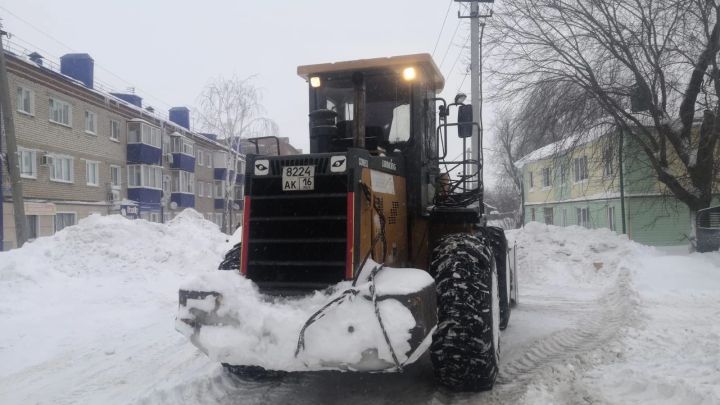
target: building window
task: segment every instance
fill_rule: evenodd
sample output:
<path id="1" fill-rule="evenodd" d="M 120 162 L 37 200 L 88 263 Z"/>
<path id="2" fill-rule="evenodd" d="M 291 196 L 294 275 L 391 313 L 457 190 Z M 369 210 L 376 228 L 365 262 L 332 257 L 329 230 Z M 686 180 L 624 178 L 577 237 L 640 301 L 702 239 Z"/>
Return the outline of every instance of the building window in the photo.
<path id="1" fill-rule="evenodd" d="M 162 190 L 162 166 L 138 165 L 128 165 L 128 188 L 148 188 Z"/>
<path id="2" fill-rule="evenodd" d="M 242 184 L 235 186 L 235 199 L 239 201 L 242 200 L 243 200 L 244 195 L 244 188 Z"/>
<path id="3" fill-rule="evenodd" d="M 536 210 L 535 208 L 531 208 L 531 221 L 535 221 L 536 219 Z"/>
<path id="4" fill-rule="evenodd" d="M 141 122 L 128 122 L 128 143 L 139 143 L 149 145 L 160 149 L 162 145 L 161 133 L 160 129 Z"/>
<path id="5" fill-rule="evenodd" d="M 66 102 L 57 99 L 49 98 L 49 121 L 67 126 L 71 126 L 72 114 L 72 109 L 70 104 Z"/>
<path id="6" fill-rule="evenodd" d="M 567 168 L 565 164 L 561 164 L 559 168 L 560 172 L 560 181 L 561 185 L 565 184 L 567 180 Z"/>
<path id="7" fill-rule="evenodd" d="M 95 113 L 91 111 L 86 110 L 85 113 L 85 132 L 91 134 L 95 135 L 97 132 L 97 117 Z"/>
<path id="8" fill-rule="evenodd" d="M 213 157 L 212 153 L 208 152 L 206 154 L 206 159 L 207 167 L 211 168 L 215 167 L 213 165 Z"/>
<path id="9" fill-rule="evenodd" d="M 196 185 L 196 189 L 198 197 L 203 197 L 204 191 L 204 186 L 203 182 L 199 181 L 198 181 Z"/>
<path id="10" fill-rule="evenodd" d="M 603 155 L 603 177 L 611 177 L 614 173 L 613 156 L 613 152 L 611 148 L 605 148 Z"/>
<path id="11" fill-rule="evenodd" d="M 38 221 L 39 219 L 37 215 L 26 215 L 26 220 L 28 227 L 28 239 L 31 240 L 36 239 L 38 236 Z"/>
<path id="12" fill-rule="evenodd" d="M 554 208 L 550 207 L 548 208 L 544 208 L 543 212 L 544 216 L 544 220 L 545 224 L 549 225 L 553 225 L 554 223 L 553 213 L 553 209 Z"/>
<path id="13" fill-rule="evenodd" d="M 562 210 L 562 226 L 566 226 L 568 225 L 567 220 L 567 210 L 568 209 L 564 208 Z"/>
<path id="14" fill-rule="evenodd" d="M 193 173 L 188 172 L 184 171 L 172 171 L 172 193 L 181 193 L 194 194 L 195 177 Z"/>
<path id="15" fill-rule="evenodd" d="M 614 207 L 610 206 L 607 209 L 607 216 L 608 226 L 610 230 L 615 231 L 616 231 L 615 220 L 615 212 Z"/>
<path id="16" fill-rule="evenodd" d="M 589 228 L 590 222 L 589 216 L 589 212 L 588 208 L 576 208 L 577 220 L 578 225 L 588 228 Z"/>
<path id="17" fill-rule="evenodd" d="M 17 87 L 17 111 L 30 115 L 34 115 L 34 94 L 32 90 L 22 87 Z"/>
<path id="18" fill-rule="evenodd" d="M 192 142 L 186 138 L 181 136 L 172 136 L 172 153 L 177 153 L 184 154 L 190 156 L 195 157 L 194 152 L 194 146 Z"/>
<path id="19" fill-rule="evenodd" d="M 37 168 L 36 151 L 20 148 L 18 148 L 18 154 L 20 166 L 20 173 L 21 177 L 26 178 L 37 178 Z"/>
<path id="20" fill-rule="evenodd" d="M 110 120 L 110 139 L 115 141 L 119 141 L 120 135 L 120 125 L 119 121 L 114 120 Z"/>
<path id="21" fill-rule="evenodd" d="M 48 161 L 50 176 L 50 180 L 60 182 L 72 183 L 74 180 L 73 172 L 74 164 L 74 160 L 72 157 L 62 156 L 49 156 Z"/>
<path id="22" fill-rule="evenodd" d="M 75 225 L 76 221 L 76 213 L 56 213 L 55 215 L 54 224 L 55 232 L 58 232 L 65 228 L 69 226 Z"/>
<path id="23" fill-rule="evenodd" d="M 199 166 L 204 166 L 204 154 L 203 150 L 198 148 L 196 151 L 196 164 Z"/>
<path id="24" fill-rule="evenodd" d="M 530 189 L 533 189 L 534 185 L 533 173 L 531 170 L 529 173 L 528 171 L 529 177 L 529 185 Z"/>
<path id="25" fill-rule="evenodd" d="M 150 212 L 149 215 L 148 220 L 151 222 L 161 223 L 161 216 L 160 212 Z"/>
<path id="26" fill-rule="evenodd" d="M 95 161 L 86 161 L 86 184 L 90 186 L 99 186 L 99 162 Z"/>
<path id="27" fill-rule="evenodd" d="M 579 182 L 588 179 L 587 162 L 587 156 L 582 156 L 582 157 L 574 159 L 575 182 Z"/>
<path id="28" fill-rule="evenodd" d="M 121 170 L 120 166 L 111 165 L 110 168 L 110 173 L 111 187 L 114 189 L 120 189 L 122 180 L 121 177 Z"/>
<path id="29" fill-rule="evenodd" d="M 543 185 L 543 187 L 550 187 L 551 185 L 551 172 L 550 168 L 547 168 L 547 167 L 542 169 Z"/>
<path id="30" fill-rule="evenodd" d="M 219 199 L 225 198 L 224 197 L 224 181 L 220 180 L 216 180 L 215 182 L 214 180 L 214 198 Z"/>

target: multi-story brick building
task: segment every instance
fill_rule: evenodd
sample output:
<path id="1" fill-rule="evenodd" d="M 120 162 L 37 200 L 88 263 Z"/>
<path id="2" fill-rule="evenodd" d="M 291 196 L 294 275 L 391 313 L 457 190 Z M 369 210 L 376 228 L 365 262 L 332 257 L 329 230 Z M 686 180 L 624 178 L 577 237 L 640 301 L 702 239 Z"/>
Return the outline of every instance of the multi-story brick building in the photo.
<path id="1" fill-rule="evenodd" d="M 136 94 L 111 93 L 95 88 L 93 59 L 88 54 L 70 54 L 62 56 L 60 66 L 53 66 L 36 54 L 24 56 L 24 52 L 6 51 L 6 61 L 12 102 L 25 204 L 25 210 L 32 238 L 49 235 L 91 214 L 121 213 L 129 216 L 136 215 L 148 220 L 159 222 L 168 220 L 184 208 L 194 208 L 216 223 L 222 224 L 224 200 L 217 201 L 219 194 L 215 190 L 225 167 L 213 164 L 222 154 L 238 152 L 230 151 L 210 135 L 203 135 L 189 129 L 189 109 L 182 107 L 171 108 L 168 120 L 142 106 L 142 99 Z M 3 166 L 4 181 L 1 193 L 3 208 L 2 234 L 4 250 L 16 246 L 13 212 L 7 172 Z M 240 212 L 242 202 L 237 200 L 233 205 Z"/>

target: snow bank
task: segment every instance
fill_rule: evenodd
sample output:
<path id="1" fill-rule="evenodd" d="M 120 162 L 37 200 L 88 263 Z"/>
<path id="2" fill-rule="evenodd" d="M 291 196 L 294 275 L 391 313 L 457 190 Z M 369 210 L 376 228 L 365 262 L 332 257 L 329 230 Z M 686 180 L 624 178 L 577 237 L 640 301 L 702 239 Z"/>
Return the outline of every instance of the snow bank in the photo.
<path id="1" fill-rule="evenodd" d="M 130 220 L 118 215 L 103 216 L 93 215 L 81 220 L 77 225 L 66 228 L 52 236 L 39 238 L 20 249 L 0 253 L 0 288 L 23 285 L 27 282 L 46 283 L 47 278 L 77 278 L 89 275 L 122 272 L 141 276 L 149 271 L 170 271 L 183 274 L 191 272 L 193 268 L 212 266 L 219 260 L 225 239 L 214 224 L 203 219 L 202 215 L 188 208 L 166 225 L 148 222 L 143 220 Z"/>
<path id="2" fill-rule="evenodd" d="M 172 317 L 177 304 L 178 287 L 184 277 L 215 271 L 225 248 L 225 235 L 212 223 L 193 210 L 185 210 L 168 224 L 160 224 L 139 220 L 129 220 L 118 215 L 106 216 L 93 215 L 49 237 L 42 237 L 18 249 L 0 253 L 0 313 L 4 319 L 0 333 L 0 376 L 52 359 L 69 348 L 82 353 L 95 347 L 102 351 L 116 344 L 118 336 L 126 336 L 135 326 L 163 322 L 158 330 L 173 333 Z M 105 339 L 107 345 L 97 342 Z"/>
<path id="3" fill-rule="evenodd" d="M 542 363 L 542 370 L 534 375 L 519 403 L 536 404 L 545 403 L 711 404 L 720 403 L 720 353 L 717 349 L 720 333 L 717 317 L 720 306 L 720 253 L 670 255 L 660 250 L 634 243 L 608 230 L 589 230 L 578 227 L 560 228 L 531 222 L 523 230 L 511 231 L 508 236 L 518 244 L 518 265 L 521 299 L 526 298 L 524 309 L 550 304 L 554 312 L 567 317 L 572 313 L 563 304 L 571 303 L 586 316 L 560 333 L 561 341 L 570 343 L 566 349 L 570 354 L 555 353 Z M 552 334 L 534 344 L 542 349 L 558 344 Z M 602 339 L 596 338 L 615 326 L 617 332 Z M 623 302 L 631 305 L 630 312 L 614 306 Z M 585 335 L 567 331 L 588 326 Z M 528 299 L 526 294 L 541 296 L 542 300 Z M 535 347 L 533 353 L 543 352 Z"/>
<path id="4" fill-rule="evenodd" d="M 617 234 L 607 229 L 592 230 L 577 226 L 560 227 L 531 221 L 523 229 L 507 231 L 509 245 L 515 244 L 517 248 L 517 263 L 520 292 L 527 288 L 536 289 L 563 289 L 568 286 L 574 289 L 596 290 L 601 286 L 613 281 L 620 264 L 626 259 L 645 252 L 652 253 L 653 249 L 628 240 L 626 236 Z"/>

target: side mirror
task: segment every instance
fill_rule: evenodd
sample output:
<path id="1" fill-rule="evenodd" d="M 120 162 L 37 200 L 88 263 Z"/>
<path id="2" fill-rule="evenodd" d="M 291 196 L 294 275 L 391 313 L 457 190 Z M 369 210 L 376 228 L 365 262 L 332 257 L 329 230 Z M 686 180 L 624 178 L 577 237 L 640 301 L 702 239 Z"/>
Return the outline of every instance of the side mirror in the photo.
<path id="1" fill-rule="evenodd" d="M 461 138 L 467 138 L 472 136 L 473 122 L 473 114 L 472 105 L 459 105 L 458 112 L 458 136 Z"/>

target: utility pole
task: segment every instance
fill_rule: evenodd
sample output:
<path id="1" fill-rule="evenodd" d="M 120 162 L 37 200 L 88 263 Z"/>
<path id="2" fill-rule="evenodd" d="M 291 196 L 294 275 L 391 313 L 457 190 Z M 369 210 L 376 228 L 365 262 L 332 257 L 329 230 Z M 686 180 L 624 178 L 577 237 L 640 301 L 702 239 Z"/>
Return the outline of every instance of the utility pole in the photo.
<path id="1" fill-rule="evenodd" d="M 472 159 L 478 163 L 478 185 L 482 188 L 483 174 L 483 166 L 484 162 L 480 162 L 483 132 L 482 111 L 482 40 L 481 29 L 484 29 L 485 24 L 484 20 L 492 16 L 491 8 L 487 13 L 480 14 L 480 3 L 492 4 L 495 0 L 454 0 L 458 2 L 470 2 L 470 14 L 465 16 L 461 15 L 458 11 L 458 18 L 469 18 L 471 23 L 470 32 L 471 66 L 470 64 L 471 88 L 471 102 L 473 109 L 473 120 L 479 124 L 479 127 L 473 126 L 473 132 L 471 140 Z M 482 17 L 483 21 L 479 21 Z"/>
<path id="2" fill-rule="evenodd" d="M 5 138 L 6 148 L 5 159 L 10 179 L 13 203 L 16 235 L 16 243 L 17 247 L 21 247 L 28 239 L 28 224 L 25 216 L 22 184 L 20 180 L 20 169 L 18 157 L 14 123 L 14 115 L 11 106 L 11 102 L 8 77 L 5 60 L 5 53 L 3 45 L 3 37 L 8 34 L 0 27 L 0 104 L 2 109 L 3 127 Z"/>
<path id="3" fill-rule="evenodd" d="M 622 234 L 627 234 L 626 219 L 625 201 L 624 180 L 624 173 L 623 146 L 624 140 L 623 129 L 619 128 L 620 135 L 619 146 L 619 161 L 620 193 L 621 212 L 622 224 Z"/>

